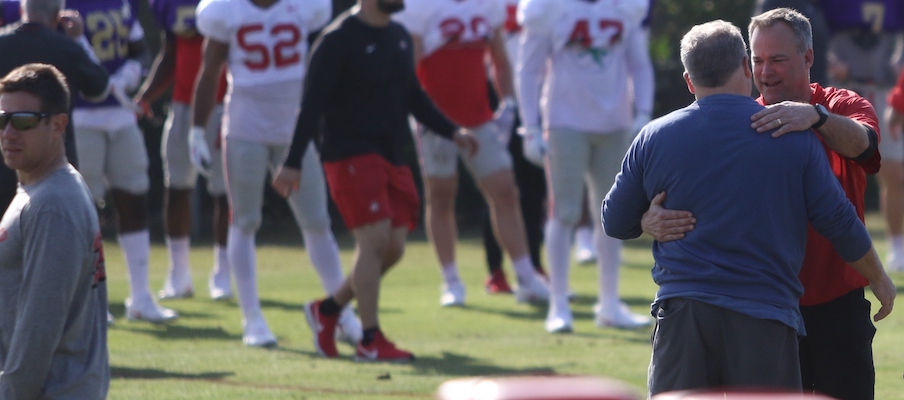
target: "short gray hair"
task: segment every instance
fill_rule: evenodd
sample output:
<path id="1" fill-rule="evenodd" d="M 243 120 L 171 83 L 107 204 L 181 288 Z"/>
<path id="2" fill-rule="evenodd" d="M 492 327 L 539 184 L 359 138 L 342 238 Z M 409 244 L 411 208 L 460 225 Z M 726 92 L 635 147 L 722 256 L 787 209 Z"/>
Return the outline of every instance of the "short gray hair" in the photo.
<path id="1" fill-rule="evenodd" d="M 22 0 L 21 6 L 25 14 L 29 20 L 37 20 L 52 21 L 65 6 L 65 0 Z"/>
<path id="2" fill-rule="evenodd" d="M 682 38 L 680 48 L 680 55 L 681 61 L 692 82 L 703 87 L 718 87 L 727 83 L 732 74 L 746 62 L 747 56 L 747 48 L 740 30 L 737 26 L 722 20 L 716 20 L 692 27 Z"/>
<path id="3" fill-rule="evenodd" d="M 786 23 L 792 29 L 796 46 L 800 52 L 802 54 L 813 47 L 813 39 L 812 28 L 808 18 L 796 10 L 789 8 L 777 8 L 761 14 L 752 18 L 748 28 L 748 36 L 752 37 L 754 30 L 758 28 L 763 28 L 770 27 L 777 23 Z"/>

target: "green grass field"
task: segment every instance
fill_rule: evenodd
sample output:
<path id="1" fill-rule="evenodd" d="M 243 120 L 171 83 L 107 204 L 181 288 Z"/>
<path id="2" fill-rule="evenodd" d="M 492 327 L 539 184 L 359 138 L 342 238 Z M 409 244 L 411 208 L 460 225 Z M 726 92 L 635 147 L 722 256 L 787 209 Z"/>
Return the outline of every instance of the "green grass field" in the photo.
<path id="1" fill-rule="evenodd" d="M 111 310 L 118 320 L 110 329 L 109 342 L 112 376 L 110 399 L 383 399 L 432 398 L 437 387 L 446 380 L 479 375 L 570 374 L 606 376 L 627 382 L 643 394 L 650 353 L 650 328 L 632 332 L 594 326 L 592 306 L 596 300 L 597 283 L 596 267 L 573 266 L 571 283 L 578 297 L 574 303 L 575 334 L 550 336 L 543 329 L 545 309 L 515 303 L 513 295 L 487 295 L 482 291 L 485 272 L 482 247 L 477 239 L 461 241 L 458 253 L 462 276 L 469 289 L 466 308 L 439 308 L 438 303 L 440 274 L 428 242 L 412 238 L 403 261 L 383 281 L 380 312 L 381 325 L 391 340 L 416 354 L 417 361 L 408 365 L 355 363 L 353 348 L 340 344 L 341 359 L 325 360 L 316 355 L 302 311 L 302 304 L 323 294 L 317 277 L 301 246 L 260 245 L 258 255 L 259 288 L 264 312 L 280 344 L 272 350 L 246 348 L 242 343 L 240 313 L 235 302 L 213 302 L 207 298 L 206 280 L 212 260 L 212 249 L 198 245 L 191 252 L 196 298 L 163 303 L 179 311 L 181 318 L 173 324 L 161 325 L 125 321 L 123 302 L 128 292 L 121 252 L 115 242 L 105 242 Z M 904 306 L 900 306 L 888 319 L 879 322 L 874 347 L 877 374 L 876 399 L 904 399 L 904 356 L 900 341 L 904 332 Z M 635 312 L 647 313 L 656 289 L 648 273 L 652 262 L 647 239 L 627 242 L 621 278 L 622 297 Z M 151 280 L 154 291 L 160 288 L 167 268 L 165 248 L 155 244 L 151 256 Z M 348 237 L 341 237 L 344 267 L 351 265 L 351 244 Z M 880 229 L 871 231 L 881 255 L 885 254 L 885 243 Z M 900 293 L 904 292 L 904 274 L 894 275 Z M 867 225 L 878 228 L 882 222 L 872 215 Z"/>

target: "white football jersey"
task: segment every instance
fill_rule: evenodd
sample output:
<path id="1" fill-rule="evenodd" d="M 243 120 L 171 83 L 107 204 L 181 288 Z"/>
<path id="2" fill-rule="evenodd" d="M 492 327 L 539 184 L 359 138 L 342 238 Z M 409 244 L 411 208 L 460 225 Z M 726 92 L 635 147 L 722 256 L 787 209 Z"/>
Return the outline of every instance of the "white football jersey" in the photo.
<path id="1" fill-rule="evenodd" d="M 493 34 L 494 30 L 502 26 L 505 21 L 505 10 L 502 0 L 406 0 L 404 10 L 393 17 L 413 35 L 421 38 L 423 50 L 423 57 L 427 57 L 435 51 L 447 44 L 452 43 L 486 42 Z"/>
<path id="2" fill-rule="evenodd" d="M 653 97 L 653 75 L 647 42 L 641 23 L 648 10 L 648 0 L 523 0 L 518 11 L 518 20 L 522 26 L 524 35 L 516 67 L 516 77 L 521 114 L 525 125 L 542 125 L 546 128 L 565 128 L 588 132 L 611 133 L 632 127 L 634 111 L 651 112 Z"/>
<path id="3" fill-rule="evenodd" d="M 266 9 L 257 6 L 250 0 L 202 0 L 197 9 L 196 25 L 202 34 L 214 40 L 229 44 L 228 65 L 230 84 L 236 86 L 249 86 L 303 79 L 305 62 L 308 50 L 308 36 L 325 26 L 331 20 L 331 0 L 280 0 Z"/>
<path id="4" fill-rule="evenodd" d="M 517 20 L 517 12 L 519 0 L 505 0 L 503 5 L 505 12 L 505 21 L 503 27 L 503 31 L 505 35 L 505 46 L 507 51 L 507 55 L 513 69 L 517 61 L 522 27 Z"/>

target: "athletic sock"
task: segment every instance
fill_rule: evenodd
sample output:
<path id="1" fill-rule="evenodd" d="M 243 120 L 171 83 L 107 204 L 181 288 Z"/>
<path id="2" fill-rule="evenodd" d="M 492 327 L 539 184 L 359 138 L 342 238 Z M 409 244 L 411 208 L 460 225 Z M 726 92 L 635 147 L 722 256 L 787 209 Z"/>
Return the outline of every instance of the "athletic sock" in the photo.
<path id="1" fill-rule="evenodd" d="M 328 316 L 332 316 L 340 313 L 343 308 L 335 300 L 332 295 L 321 302 L 319 306 L 319 311 L 321 315 Z"/>
<path id="2" fill-rule="evenodd" d="M 597 256 L 597 263 L 599 270 L 599 301 L 602 306 L 615 306 L 619 301 L 619 271 L 621 264 L 621 259 L 622 241 L 605 235 L 601 227 L 594 230 L 594 241 L 596 246 Z"/>
<path id="3" fill-rule="evenodd" d="M 214 249 L 214 257 L 213 274 L 216 276 L 220 276 L 225 273 L 228 277 L 229 271 L 229 262 L 227 250 L 227 246 L 222 246 L 219 244 L 215 244 Z"/>
<path id="4" fill-rule="evenodd" d="M 191 273 L 189 260 L 190 246 L 190 237 L 180 237 L 176 238 L 170 237 L 166 237 L 166 244 L 170 258 L 170 262 L 167 282 L 171 284 L 173 289 L 182 289 L 185 284 L 191 285 Z"/>
<path id="5" fill-rule="evenodd" d="M 890 237 L 890 248 L 892 254 L 898 257 L 904 257 L 904 236 L 900 235 L 895 235 Z"/>
<path id="6" fill-rule="evenodd" d="M 456 284 L 461 282 L 457 266 L 457 264 L 453 262 L 442 266 L 442 272 L 445 283 L 448 285 Z"/>
<path id="7" fill-rule="evenodd" d="M 244 318 L 249 321 L 262 316 L 256 281 L 256 267 L 255 238 L 254 234 L 248 234 L 231 224 L 229 228 L 227 250 L 230 266 L 234 274 L 239 302 Z"/>
<path id="8" fill-rule="evenodd" d="M 516 276 L 522 280 L 529 279 L 537 274 L 529 254 L 526 254 L 513 261 L 513 268 L 516 274 Z"/>
<path id="9" fill-rule="evenodd" d="M 318 231 L 302 229 L 302 233 L 309 258 L 317 273 L 323 287 L 327 295 L 332 295 L 342 286 L 344 279 L 339 252 L 338 246 L 332 233 L 329 229 Z"/>
<path id="10" fill-rule="evenodd" d="M 567 298 L 569 285 L 570 263 L 571 234 L 573 228 L 565 225 L 554 219 L 550 219 L 546 225 L 545 240 L 547 252 L 547 261 L 549 269 L 550 287 L 551 302 L 560 299 Z"/>
<path id="11" fill-rule="evenodd" d="M 122 249 L 129 275 L 129 281 L 131 294 L 130 297 L 134 303 L 153 300 L 149 287 L 149 262 L 150 240 L 149 231 L 146 229 L 118 235 L 118 241 Z"/>
<path id="12" fill-rule="evenodd" d="M 380 330 L 379 326 L 368 328 L 364 329 L 362 338 L 361 343 L 362 346 L 366 346 L 372 343 L 376 335 Z"/>

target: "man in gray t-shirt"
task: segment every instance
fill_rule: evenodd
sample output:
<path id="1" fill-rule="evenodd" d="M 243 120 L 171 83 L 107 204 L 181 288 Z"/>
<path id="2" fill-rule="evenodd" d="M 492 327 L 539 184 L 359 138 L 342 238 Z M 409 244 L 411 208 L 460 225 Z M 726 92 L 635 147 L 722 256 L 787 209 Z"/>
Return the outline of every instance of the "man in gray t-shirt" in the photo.
<path id="1" fill-rule="evenodd" d="M 64 150 L 65 128 L 69 121 L 68 90 L 62 74 L 51 65 L 29 64 L 15 70 L 0 80 L 0 144 L 6 164 L 17 173 L 19 188 L 12 203 L 0 221 L 0 399 L 101 399 L 107 396 L 110 374 L 107 346 L 106 312 L 107 302 L 102 244 L 97 214 L 83 179 L 68 162 Z"/>

